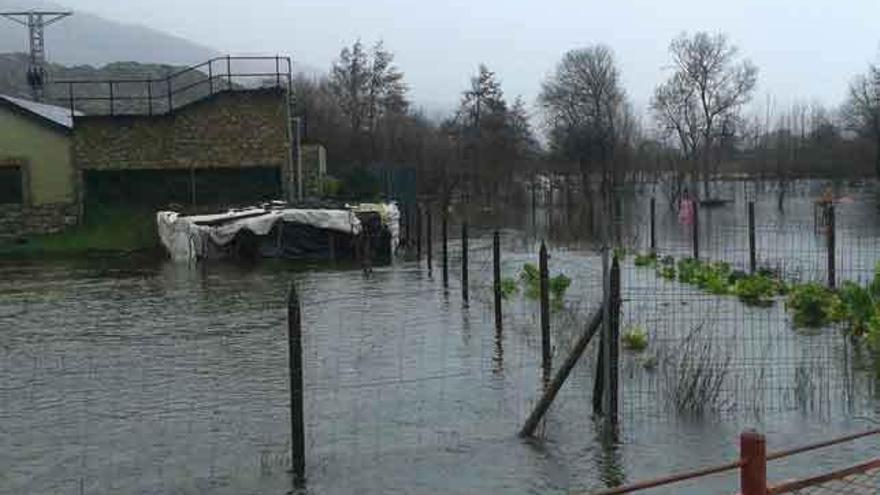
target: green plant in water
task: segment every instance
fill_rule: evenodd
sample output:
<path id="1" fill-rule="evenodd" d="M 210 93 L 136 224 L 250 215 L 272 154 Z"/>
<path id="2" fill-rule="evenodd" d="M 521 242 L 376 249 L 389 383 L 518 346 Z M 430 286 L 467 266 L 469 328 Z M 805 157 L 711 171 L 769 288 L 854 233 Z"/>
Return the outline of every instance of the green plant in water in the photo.
<path id="1" fill-rule="evenodd" d="M 648 347 L 648 339 L 647 332 L 643 329 L 639 327 L 630 327 L 622 334 L 621 339 L 624 349 L 631 350 L 631 351 L 640 352 L 644 350 Z"/>
<path id="2" fill-rule="evenodd" d="M 532 299 L 536 299 L 540 297 L 540 272 L 537 266 L 531 263 L 525 263 L 522 268 L 519 275 L 520 280 L 524 286 L 524 291 L 526 296 Z M 573 281 L 562 273 L 555 276 L 548 278 L 548 290 L 555 307 L 561 307 L 564 302 L 564 297 L 565 293 Z"/>
<path id="3" fill-rule="evenodd" d="M 665 264 L 657 268 L 657 275 L 667 280 L 675 280 L 676 276 L 676 270 L 674 265 L 669 265 Z"/>
<path id="4" fill-rule="evenodd" d="M 733 292 L 744 304 L 755 306 L 771 306 L 773 303 L 773 298 L 778 292 L 777 281 L 763 275 L 757 274 L 743 277 L 736 281 L 733 286 Z"/>
<path id="5" fill-rule="evenodd" d="M 838 302 L 832 307 L 831 316 L 833 320 L 839 321 L 844 320 L 848 321 L 849 326 L 848 331 L 857 336 L 861 336 L 868 332 L 869 323 L 876 314 L 876 304 L 870 289 L 864 288 L 853 282 L 847 281 L 842 284 L 837 294 Z"/>
<path id="6" fill-rule="evenodd" d="M 640 267 L 653 267 L 657 265 L 658 259 L 656 253 L 647 253 L 643 254 L 636 254 L 634 261 L 635 266 Z"/>
<path id="7" fill-rule="evenodd" d="M 530 298 L 537 299 L 540 295 L 540 273 L 538 267 L 532 263 L 525 263 L 520 271 L 519 278 L 523 284 L 525 289 L 525 295 Z"/>
<path id="8" fill-rule="evenodd" d="M 502 278 L 500 286 L 501 294 L 503 299 L 508 299 L 515 294 L 519 292 L 518 284 L 516 280 L 512 278 Z"/>
<path id="9" fill-rule="evenodd" d="M 816 328 L 825 325 L 831 321 L 832 314 L 836 312 L 837 298 L 833 292 L 821 284 L 814 282 L 795 286 L 790 291 L 785 306 L 793 312 L 795 326 L 802 327 Z"/>
<path id="10" fill-rule="evenodd" d="M 562 300 L 566 291 L 573 281 L 562 273 L 549 279 L 549 289 L 550 293 L 555 300 Z"/>

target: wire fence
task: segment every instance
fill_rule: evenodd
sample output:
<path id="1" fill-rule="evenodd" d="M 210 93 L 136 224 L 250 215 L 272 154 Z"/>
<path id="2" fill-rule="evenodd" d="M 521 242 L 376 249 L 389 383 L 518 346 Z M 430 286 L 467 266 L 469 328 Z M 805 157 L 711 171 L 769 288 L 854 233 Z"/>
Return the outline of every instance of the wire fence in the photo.
<path id="1" fill-rule="evenodd" d="M 703 405 L 715 430 L 732 416 L 757 418 L 788 411 L 820 419 L 872 411 L 875 381 L 868 356 L 833 328 L 809 332 L 794 329 L 781 295 L 768 307 L 750 307 L 731 295 L 717 296 L 636 265 L 632 253 L 622 263 L 622 331 L 643 328 L 649 339 L 644 352 L 624 351 L 620 366 L 622 443 L 606 447 L 598 437 L 590 409 L 597 357 L 597 342 L 591 342 L 539 429 L 536 442 L 515 438 L 542 391 L 539 304 L 518 281 L 518 292 L 503 300 L 503 328 L 494 327 L 492 231 L 500 224 L 472 217 L 468 254 L 469 302 L 462 301 L 460 221 L 449 222 L 449 286 L 443 288 L 440 216 L 435 209 L 432 246 L 423 245 L 422 258 L 375 268 L 370 275 L 330 268 L 302 272 L 269 262 L 260 268 L 233 266 L 133 266 L 113 263 L 3 266 L 0 284 L 0 372 L 5 378 L 0 393 L 0 424 L 11 448 L 0 451 L 0 493 L 77 493 L 168 492 L 263 493 L 288 488 L 290 460 L 285 294 L 292 277 L 302 293 L 307 473 L 310 488 L 319 493 L 431 492 L 441 487 L 455 493 L 562 491 L 604 486 L 709 460 L 728 460 L 727 432 L 687 439 L 670 422 L 694 414 L 689 386 L 702 387 L 694 372 L 708 370 L 710 398 Z M 824 233 L 813 225 L 813 190 L 789 189 L 782 213 L 775 194 L 735 186 L 732 207 L 701 211 L 701 259 L 724 261 L 745 272 L 749 266 L 747 199 L 756 200 L 757 262 L 793 281 L 827 281 Z M 601 259 L 593 239 L 577 217 L 567 222 L 543 207 L 514 228 L 501 229 L 503 278 L 517 280 L 524 264 L 538 264 L 538 247 L 543 237 L 550 251 L 550 276 L 564 274 L 573 281 L 551 316 L 553 366 L 558 367 L 603 299 Z M 878 228 L 859 197 L 838 207 L 836 267 L 839 279 L 864 283 L 878 259 Z M 633 254 L 649 250 L 649 193 L 625 193 L 616 217 L 620 240 Z M 681 259 L 692 253 L 690 230 L 657 194 L 656 223 L 657 253 Z M 683 452 L 677 459 L 652 449 L 655 444 Z M 430 248 L 433 265 L 424 265 Z"/>

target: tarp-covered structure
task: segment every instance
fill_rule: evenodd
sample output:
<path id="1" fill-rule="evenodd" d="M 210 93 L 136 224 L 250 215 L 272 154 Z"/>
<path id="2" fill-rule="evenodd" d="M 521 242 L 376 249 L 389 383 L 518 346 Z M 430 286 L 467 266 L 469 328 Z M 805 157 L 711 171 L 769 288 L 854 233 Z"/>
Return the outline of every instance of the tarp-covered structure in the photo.
<path id="1" fill-rule="evenodd" d="M 345 205 L 339 208 L 304 209 L 273 205 L 231 210 L 219 214 L 187 215 L 172 211 L 157 212 L 157 224 L 160 241 L 173 259 L 180 261 L 207 259 L 238 258 L 278 258 L 312 260 L 356 260 L 366 258 L 375 263 L 389 262 L 398 245 L 400 213 L 396 203 L 376 203 L 372 204 Z"/>

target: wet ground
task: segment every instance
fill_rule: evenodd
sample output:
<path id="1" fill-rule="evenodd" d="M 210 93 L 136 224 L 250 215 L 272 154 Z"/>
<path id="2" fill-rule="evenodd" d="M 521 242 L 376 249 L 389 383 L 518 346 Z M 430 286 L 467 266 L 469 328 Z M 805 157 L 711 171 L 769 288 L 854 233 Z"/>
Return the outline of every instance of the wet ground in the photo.
<path id="1" fill-rule="evenodd" d="M 624 354 L 620 437 L 611 442 L 590 411 L 596 350 L 592 344 L 557 399 L 536 440 L 521 440 L 515 435 L 540 393 L 541 383 L 537 303 L 519 295 L 506 302 L 504 328 L 499 335 L 492 320 L 490 230 L 503 225 L 504 274 L 514 276 L 524 261 L 536 261 L 537 241 L 546 236 L 551 252 L 551 273 L 563 272 L 575 281 L 566 296 L 566 308 L 553 314 L 554 363 L 560 362 L 600 298 L 600 262 L 575 208 L 536 209 L 533 226 L 529 210 L 472 219 L 470 305 L 460 299 L 458 235 L 451 242 L 450 288 L 442 287 L 439 266 L 428 272 L 423 263 L 402 260 L 366 276 L 359 271 L 268 262 L 253 266 L 133 263 L 109 259 L 72 262 L 1 262 L 0 272 L 0 493 L 284 493 L 290 489 L 289 425 L 285 299 L 290 282 L 298 284 L 303 306 L 308 486 L 311 493 L 568 493 L 726 461 L 737 457 L 737 435 L 746 426 L 765 431 L 771 450 L 873 427 L 877 409 L 874 371 L 834 329 L 810 335 L 791 329 L 781 303 L 764 310 L 743 309 L 735 300 L 707 297 L 624 263 L 624 325 L 643 325 L 651 336 L 650 352 L 675 353 L 676 344 L 697 323 L 705 324 L 720 345 L 731 348 L 731 368 L 717 411 L 697 417 L 676 412 L 667 398 L 670 375 L 644 367 L 641 356 Z M 760 262 L 785 267 L 800 278 L 826 278 L 823 237 L 812 229 L 812 202 L 824 184 L 792 185 L 779 212 L 773 183 L 756 188 L 735 183 L 724 190 L 736 203 L 704 214 L 703 255 L 740 264 L 747 260 L 743 199 L 758 198 Z M 880 257 L 880 222 L 873 188 L 841 186 L 840 193 L 854 199 L 838 207 L 840 277 L 859 280 Z M 868 440 L 771 465 L 771 477 L 786 478 L 876 457 L 876 440 Z M 621 194 L 621 237 L 629 245 L 646 246 L 647 189 Z M 661 201 L 658 205 L 658 244 L 663 253 L 684 254 L 690 249 L 689 233 Z M 730 493 L 737 485 L 733 475 L 655 493 Z"/>

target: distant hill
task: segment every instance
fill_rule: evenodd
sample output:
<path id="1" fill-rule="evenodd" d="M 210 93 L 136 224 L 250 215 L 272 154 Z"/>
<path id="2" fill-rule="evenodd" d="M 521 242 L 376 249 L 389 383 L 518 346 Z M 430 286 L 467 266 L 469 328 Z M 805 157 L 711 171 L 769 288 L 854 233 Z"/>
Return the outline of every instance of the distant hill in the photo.
<path id="1" fill-rule="evenodd" d="M 177 65 L 190 65 L 198 63 L 220 54 L 217 50 L 191 42 L 185 39 L 143 26 L 124 24 L 43 0 L 0 0 L 0 11 L 7 11 L 39 9 L 74 10 L 74 15 L 50 26 L 46 31 L 46 45 L 47 57 L 50 62 L 65 65 L 101 65 L 118 61 L 134 61 L 142 63 L 159 63 Z M 28 48 L 28 35 L 25 27 L 0 18 L 0 52 L 26 52 Z"/>

